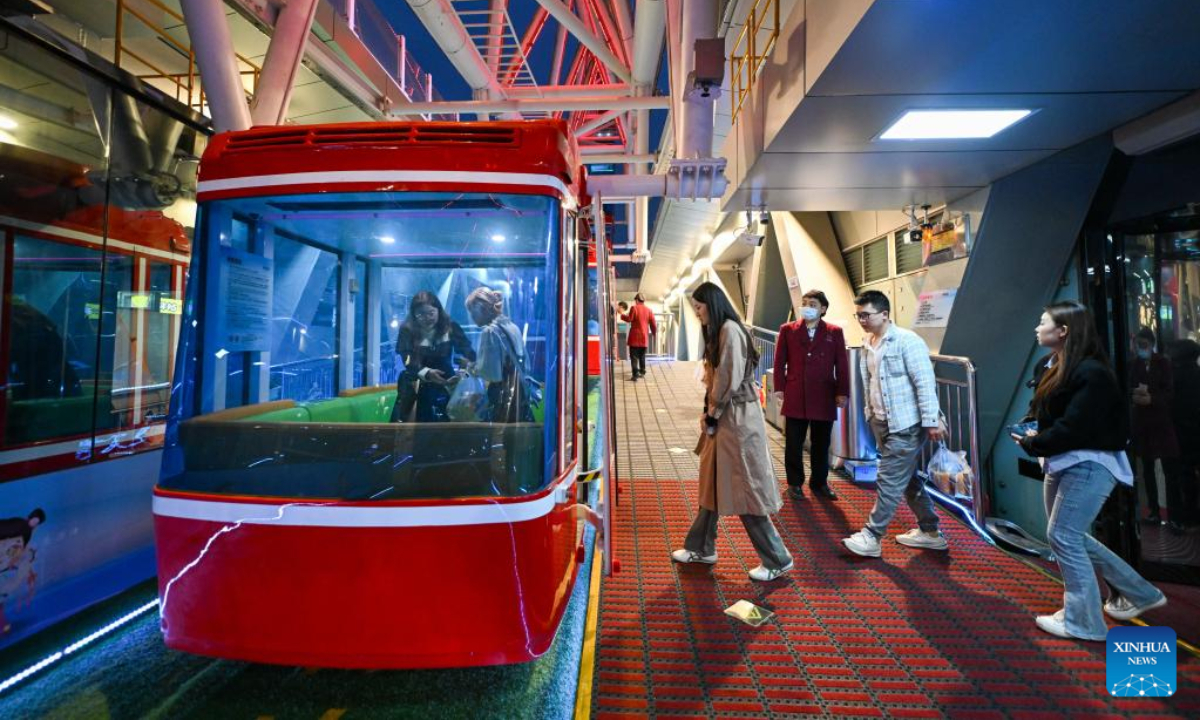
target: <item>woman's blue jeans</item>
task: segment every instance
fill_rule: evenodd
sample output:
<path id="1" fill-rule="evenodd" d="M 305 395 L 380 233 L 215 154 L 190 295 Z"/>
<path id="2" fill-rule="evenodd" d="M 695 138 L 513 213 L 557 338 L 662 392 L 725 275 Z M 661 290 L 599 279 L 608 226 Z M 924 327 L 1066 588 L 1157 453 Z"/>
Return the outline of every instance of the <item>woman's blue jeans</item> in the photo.
<path id="1" fill-rule="evenodd" d="M 1123 596 L 1139 607 L 1150 604 L 1161 598 L 1161 592 L 1143 578 L 1122 559 L 1090 535 L 1091 527 L 1117 481 L 1107 469 L 1094 462 L 1085 462 L 1070 467 L 1059 473 L 1046 475 L 1044 499 L 1049 521 L 1046 535 L 1057 558 L 1065 585 L 1064 604 L 1066 630 L 1074 636 L 1091 640 L 1104 640 L 1108 629 L 1104 618 L 1096 571 Z"/>

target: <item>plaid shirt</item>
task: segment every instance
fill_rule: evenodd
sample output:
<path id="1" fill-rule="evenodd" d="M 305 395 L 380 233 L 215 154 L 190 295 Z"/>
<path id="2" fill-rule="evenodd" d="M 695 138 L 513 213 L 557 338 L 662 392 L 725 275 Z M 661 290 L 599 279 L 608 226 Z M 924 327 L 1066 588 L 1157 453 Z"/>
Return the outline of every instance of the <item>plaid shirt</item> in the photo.
<path id="1" fill-rule="evenodd" d="M 922 338 L 914 332 L 892 325 L 883 339 L 884 347 L 879 361 L 880 382 L 889 430 L 893 432 L 901 431 L 918 424 L 926 428 L 938 427 L 939 404 L 936 391 L 936 381 L 928 347 Z M 870 386 L 869 350 L 864 348 L 860 355 L 859 369 L 864 389 Z M 868 420 L 874 416 L 868 392 L 863 406 Z"/>

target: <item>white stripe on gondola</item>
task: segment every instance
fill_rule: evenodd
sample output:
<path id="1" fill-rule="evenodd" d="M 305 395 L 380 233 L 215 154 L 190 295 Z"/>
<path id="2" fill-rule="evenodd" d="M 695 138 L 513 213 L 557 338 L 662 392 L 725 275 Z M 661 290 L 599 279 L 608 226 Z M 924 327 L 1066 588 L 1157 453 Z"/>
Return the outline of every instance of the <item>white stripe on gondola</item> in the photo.
<path id="1" fill-rule="evenodd" d="M 553 188 L 569 198 L 571 192 L 561 180 L 551 175 L 531 173 L 412 170 L 395 171 L 381 170 L 356 170 L 288 173 L 199 181 L 197 189 L 198 194 L 255 188 L 298 185 L 332 185 L 352 183 L 438 183 L 471 184 L 531 185 Z"/>
<path id="2" fill-rule="evenodd" d="M 515 523 L 539 519 L 551 513 L 556 505 L 554 491 L 527 501 L 497 502 L 443 506 L 385 506 L 341 505 L 319 500 L 278 503 L 253 503 L 212 501 L 156 496 L 153 501 L 153 513 L 158 516 L 200 521 L 302 527 L 344 527 L 377 528 L 481 525 Z M 574 478 L 571 473 L 563 482 L 572 483 Z"/>

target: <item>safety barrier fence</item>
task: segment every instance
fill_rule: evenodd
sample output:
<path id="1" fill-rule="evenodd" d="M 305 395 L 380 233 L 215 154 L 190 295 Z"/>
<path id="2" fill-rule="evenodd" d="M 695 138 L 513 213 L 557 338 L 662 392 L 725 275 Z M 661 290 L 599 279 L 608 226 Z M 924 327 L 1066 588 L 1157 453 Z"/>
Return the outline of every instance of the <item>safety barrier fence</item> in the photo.
<path id="1" fill-rule="evenodd" d="M 736 122 L 743 106 L 751 94 L 758 76 L 774 47 L 780 33 L 780 8 L 778 0 L 758 0 L 751 8 L 741 31 L 730 54 L 730 73 L 731 101 L 733 121 Z"/>
<path id="2" fill-rule="evenodd" d="M 378 62 L 398 84 L 401 90 L 410 100 L 418 102 L 440 102 L 442 97 L 433 86 L 431 74 L 423 70 L 408 51 L 406 38 L 395 30 L 374 0 L 327 0 L 343 18 Z M 458 120 L 457 114 L 430 115 L 433 120 Z"/>
<path id="3" fill-rule="evenodd" d="M 936 376 L 936 390 L 946 432 L 945 445 L 951 453 L 959 456 L 966 467 L 964 471 L 932 476 L 926 471 L 931 459 L 940 446 L 934 442 L 923 445 L 919 470 L 924 478 L 947 498 L 963 506 L 982 528 L 986 516 L 985 470 L 979 444 L 976 369 L 970 358 L 932 354 L 931 358 Z M 752 340 L 760 355 L 755 375 L 760 381 L 773 366 L 778 333 L 763 328 L 750 326 Z M 862 406 L 850 408 L 851 412 L 863 413 Z M 851 372 L 858 372 L 858 367 L 850 367 Z M 776 389 L 781 384 L 776 378 Z"/>
<path id="4" fill-rule="evenodd" d="M 946 434 L 945 445 L 954 454 L 961 454 L 967 466 L 967 472 L 951 474 L 947 477 L 926 477 L 943 495 L 956 501 L 970 511 L 979 526 L 983 526 L 987 508 L 983 474 L 985 470 L 980 453 L 976 377 L 976 369 L 970 358 L 932 354 L 931 358 L 935 371 L 939 404 L 944 417 Z M 928 442 L 923 448 L 920 467 L 923 474 L 939 445 Z"/>
<path id="5" fill-rule="evenodd" d="M 202 113 L 205 101 L 194 52 L 188 40 L 177 37 L 185 24 L 183 15 L 159 0 L 116 0 L 116 15 L 113 60 L 114 64 L 172 95 L 174 99 Z M 147 31 L 153 37 L 179 53 L 181 59 L 186 59 L 186 70 L 163 66 L 179 64 L 151 58 L 144 42 L 136 42 L 147 38 Z M 261 72 L 261 67 L 242 54 L 235 54 L 241 77 L 250 81 L 246 90 L 249 95 L 254 94 Z M 173 32 L 164 27 L 171 20 Z"/>

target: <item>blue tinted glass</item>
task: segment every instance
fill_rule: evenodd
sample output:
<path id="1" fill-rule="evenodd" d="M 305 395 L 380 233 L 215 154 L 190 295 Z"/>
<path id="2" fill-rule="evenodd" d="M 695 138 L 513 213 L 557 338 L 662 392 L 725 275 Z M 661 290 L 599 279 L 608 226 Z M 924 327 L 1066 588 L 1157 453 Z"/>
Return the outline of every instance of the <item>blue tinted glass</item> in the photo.
<path id="1" fill-rule="evenodd" d="M 482 193 L 329 193 L 224 200 L 204 204 L 194 270 L 206 273 L 206 295 L 189 304 L 185 322 L 196 321 L 201 345 L 184 364 L 184 384 L 199 380 L 192 401 L 179 414 L 164 486 L 237 494 L 391 500 L 419 497 L 522 495 L 542 489 L 559 470 L 560 412 L 558 389 L 563 322 L 558 202 L 549 197 Z M 241 394 L 216 395 L 203 378 L 218 374 L 223 357 L 246 369 L 245 381 L 231 382 Z M 248 251 L 222 244 L 236 222 L 246 222 L 245 236 L 255 238 Z"/>

